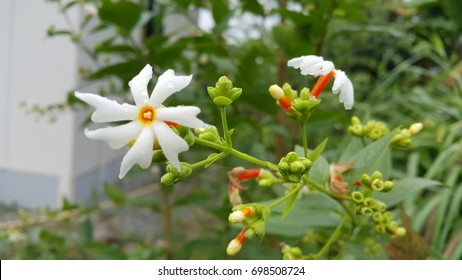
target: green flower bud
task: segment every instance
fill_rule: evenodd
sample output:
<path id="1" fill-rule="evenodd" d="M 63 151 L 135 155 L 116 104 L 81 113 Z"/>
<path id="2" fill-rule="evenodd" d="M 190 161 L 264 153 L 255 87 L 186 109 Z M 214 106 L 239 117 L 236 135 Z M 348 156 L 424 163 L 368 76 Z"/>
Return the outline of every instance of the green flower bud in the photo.
<path id="1" fill-rule="evenodd" d="M 292 247 L 288 245 L 284 244 L 281 251 L 283 254 L 283 259 L 286 260 L 299 260 L 303 259 L 303 256 L 300 248 L 296 247 Z"/>
<path id="2" fill-rule="evenodd" d="M 181 181 L 183 180 L 192 173 L 192 170 L 189 164 L 187 163 L 182 162 L 181 165 L 181 170 L 177 170 L 173 165 L 169 164 L 167 165 L 166 169 L 167 173 L 162 176 L 161 179 L 161 184 L 165 186 L 168 186 Z"/>
<path id="3" fill-rule="evenodd" d="M 295 152 L 289 152 L 286 156 L 281 159 L 278 165 L 278 170 L 281 175 L 285 179 L 289 182 L 294 182 L 292 183 L 301 182 L 302 176 L 306 174 L 310 169 L 312 165 L 311 161 L 305 158 L 299 158 Z"/>
<path id="4" fill-rule="evenodd" d="M 284 95 L 288 97 L 291 101 L 297 98 L 297 91 L 293 90 L 290 84 L 286 83 L 282 86 L 282 89 L 284 93 Z"/>
<path id="5" fill-rule="evenodd" d="M 263 220 L 260 219 L 256 221 L 250 226 L 250 229 L 252 229 L 255 235 L 261 240 L 264 238 L 265 234 L 265 224 Z"/>
<path id="6" fill-rule="evenodd" d="M 393 218 L 393 213 L 389 211 L 383 213 L 384 219 L 384 221 L 391 221 Z"/>
<path id="7" fill-rule="evenodd" d="M 382 213 L 378 212 L 374 212 L 372 216 L 373 221 L 377 223 L 381 223 L 383 221 L 384 217 Z"/>
<path id="8" fill-rule="evenodd" d="M 154 150 L 153 152 L 153 156 L 152 161 L 155 162 L 161 162 L 166 160 L 166 158 L 162 151 L 163 150 Z"/>
<path id="9" fill-rule="evenodd" d="M 375 171 L 371 176 L 371 181 L 376 180 L 374 179 L 382 180 L 382 173 L 379 171 Z"/>
<path id="10" fill-rule="evenodd" d="M 361 121 L 360 120 L 357 116 L 353 116 L 351 120 L 352 125 L 361 125 Z"/>
<path id="11" fill-rule="evenodd" d="M 208 126 L 206 127 L 200 128 L 196 128 L 194 132 L 200 138 L 207 141 L 216 143 L 219 142 L 220 137 L 217 129 L 215 126 Z"/>
<path id="12" fill-rule="evenodd" d="M 388 192 L 392 190 L 394 186 L 394 183 L 391 181 L 386 181 L 382 184 L 384 185 L 383 191 L 386 192 Z"/>
<path id="13" fill-rule="evenodd" d="M 224 107 L 229 105 L 233 102 L 240 96 L 242 92 L 242 88 L 234 88 L 232 82 L 225 75 L 219 78 L 216 84 L 216 87 L 207 87 L 207 91 L 209 95 L 212 99 L 215 104 L 220 107 Z"/>
<path id="14" fill-rule="evenodd" d="M 174 184 L 175 182 L 176 176 L 174 174 L 170 173 L 166 173 L 161 177 L 160 182 L 163 186 L 169 186 Z"/>
<path id="15" fill-rule="evenodd" d="M 370 179 L 369 175 L 366 174 L 362 174 L 360 180 L 359 180 L 362 185 L 366 186 L 370 186 L 371 182 L 371 177 Z"/>
<path id="16" fill-rule="evenodd" d="M 384 185 L 383 181 L 382 181 L 378 179 L 373 179 L 375 180 L 372 180 L 371 184 L 371 188 L 373 191 L 380 192 L 384 190 Z"/>
<path id="17" fill-rule="evenodd" d="M 306 101 L 310 100 L 310 90 L 308 88 L 304 87 L 300 92 L 300 98 L 303 100 L 308 100 Z"/>
<path id="18" fill-rule="evenodd" d="M 359 204 L 363 202 L 364 201 L 364 197 L 363 193 L 362 193 L 358 191 L 355 191 L 351 193 L 351 199 L 357 204 Z"/>
<path id="19" fill-rule="evenodd" d="M 360 213 L 365 216 L 371 216 L 373 214 L 373 210 L 371 208 L 367 207 L 363 207 L 360 209 Z"/>
<path id="20" fill-rule="evenodd" d="M 386 207 L 387 207 L 385 203 L 384 202 L 375 200 L 375 206 L 374 204 L 373 209 L 380 212 L 384 212 L 386 211 Z"/>
<path id="21" fill-rule="evenodd" d="M 361 137 L 365 135 L 365 131 L 362 125 L 360 124 L 356 124 L 348 127 L 348 131 L 353 135 L 356 136 Z"/>
<path id="22" fill-rule="evenodd" d="M 385 227 L 381 224 L 377 224 L 375 227 L 376 232 L 380 234 L 384 234 L 386 231 Z"/>
<path id="23" fill-rule="evenodd" d="M 290 164 L 290 172 L 295 173 L 300 173 L 304 171 L 305 169 L 305 165 L 300 161 L 296 161 Z"/>
<path id="24" fill-rule="evenodd" d="M 309 111 L 310 107 L 309 109 L 310 102 L 308 100 L 304 100 L 297 98 L 292 103 L 292 107 L 297 111 L 301 113 L 305 113 L 305 112 Z"/>

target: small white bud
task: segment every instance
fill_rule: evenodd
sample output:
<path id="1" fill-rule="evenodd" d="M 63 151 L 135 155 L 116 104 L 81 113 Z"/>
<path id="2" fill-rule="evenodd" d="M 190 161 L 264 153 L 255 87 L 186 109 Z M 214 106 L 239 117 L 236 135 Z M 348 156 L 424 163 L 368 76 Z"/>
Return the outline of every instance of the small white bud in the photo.
<path id="1" fill-rule="evenodd" d="M 242 246 L 242 245 L 237 239 L 233 239 L 228 245 L 226 251 L 229 256 L 232 256 L 236 254 L 241 250 Z"/>
<path id="2" fill-rule="evenodd" d="M 269 91 L 272 97 L 277 100 L 281 99 L 284 95 L 283 89 L 277 85 L 272 85 L 269 87 Z"/>
<path id="3" fill-rule="evenodd" d="M 235 211 L 230 214 L 228 219 L 230 223 L 239 223 L 243 221 L 245 217 L 242 211 Z"/>

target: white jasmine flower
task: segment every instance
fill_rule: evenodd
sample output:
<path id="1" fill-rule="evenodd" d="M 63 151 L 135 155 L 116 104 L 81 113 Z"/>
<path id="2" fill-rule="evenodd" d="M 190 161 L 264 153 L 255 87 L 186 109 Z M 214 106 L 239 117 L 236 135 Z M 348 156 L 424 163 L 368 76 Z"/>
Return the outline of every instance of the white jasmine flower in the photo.
<path id="1" fill-rule="evenodd" d="M 311 95 L 313 98 L 317 98 L 321 92 L 333 77 L 335 77 L 332 89 L 334 94 L 339 94 L 339 101 L 344 104 L 345 109 L 349 110 L 353 107 L 354 101 L 354 89 L 352 83 L 343 71 L 335 68 L 334 64 L 330 61 L 324 60 L 322 57 L 313 55 L 308 55 L 295 58 L 288 61 L 288 66 L 299 69 L 302 75 L 321 76 L 311 91 Z"/>
<path id="2" fill-rule="evenodd" d="M 184 139 L 177 135 L 165 122 L 174 123 L 192 128 L 199 128 L 207 125 L 195 116 L 201 111 L 197 106 L 187 106 L 165 107 L 161 105 L 170 95 L 183 89 L 190 83 L 192 76 L 176 76 L 173 70 L 168 70 L 159 77 L 151 96 L 148 96 L 147 86 L 152 76 L 152 69 L 151 65 L 147 65 L 128 83 L 136 105 L 126 104 L 120 104 L 113 100 L 97 95 L 89 93 L 75 93 L 76 97 L 92 106 L 96 109 L 90 118 L 95 122 L 130 121 L 125 124 L 93 130 L 86 129 L 85 134 L 88 138 L 106 141 L 112 149 L 119 149 L 135 138 L 136 140 L 134 144 L 123 158 L 120 169 L 119 178 L 123 178 L 132 167 L 136 164 L 143 168 L 148 168 L 151 163 L 154 140 L 157 140 L 166 158 L 175 168 L 180 169 L 180 163 L 178 157 L 179 153 L 188 150 L 189 146 Z"/>

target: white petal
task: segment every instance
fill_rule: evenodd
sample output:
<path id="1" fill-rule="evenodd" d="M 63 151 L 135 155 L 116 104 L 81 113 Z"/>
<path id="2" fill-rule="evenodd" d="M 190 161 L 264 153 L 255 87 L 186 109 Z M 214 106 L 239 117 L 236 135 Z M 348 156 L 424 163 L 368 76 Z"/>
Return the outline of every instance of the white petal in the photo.
<path id="1" fill-rule="evenodd" d="M 199 108 L 195 106 L 179 106 L 175 107 L 171 107 L 157 108 L 156 115 L 159 120 L 173 122 L 185 126 L 192 128 L 196 128 L 205 127 L 206 125 L 204 122 L 196 117 L 200 112 Z"/>
<path id="2" fill-rule="evenodd" d="M 345 109 L 349 110 L 353 107 L 354 101 L 354 90 L 353 86 L 351 82 L 344 72 L 341 70 L 335 70 L 335 78 L 332 90 L 334 94 L 336 94 L 340 93 L 339 97 L 339 101 L 344 104 Z"/>
<path id="3" fill-rule="evenodd" d="M 311 55 L 306 55 L 308 56 L 303 56 L 291 59 L 292 60 L 289 60 L 287 65 L 290 67 L 292 67 L 298 69 L 300 68 L 302 64 L 309 65 L 313 65 L 315 64 L 323 61 L 323 58 L 319 56 Z"/>
<path id="4" fill-rule="evenodd" d="M 141 106 L 147 103 L 149 99 L 148 93 L 147 90 L 147 86 L 152 77 L 152 68 L 148 63 L 140 72 L 137 76 L 136 76 L 128 83 L 131 90 L 132 95 L 137 106 Z"/>
<path id="5" fill-rule="evenodd" d="M 334 83 L 332 89 L 332 90 L 334 94 L 338 94 L 340 90 L 340 87 L 348 80 L 349 82 L 349 80 L 344 71 L 340 70 L 335 70 L 335 76 Z"/>
<path id="6" fill-rule="evenodd" d="M 133 120 L 137 118 L 137 110 L 136 106 L 124 103 L 125 104 L 120 104 L 117 102 L 101 96 L 96 94 L 75 92 L 75 96 L 88 104 L 92 106 L 96 109 L 90 118 L 95 122 L 109 122 L 127 120 Z"/>
<path id="7" fill-rule="evenodd" d="M 119 126 L 112 127 L 108 127 L 95 130 L 91 130 L 87 129 L 85 131 L 85 135 L 89 138 L 97 140 L 102 140 L 107 142 L 112 149 L 118 149 L 122 147 L 126 144 L 131 140 L 136 138 L 141 131 L 142 127 L 137 121 L 133 121 Z"/>
<path id="8" fill-rule="evenodd" d="M 334 70 L 334 64 L 330 61 L 322 61 L 314 64 L 308 63 L 303 62 L 300 68 L 301 72 L 302 75 L 309 75 L 318 76 L 325 75 Z"/>
<path id="9" fill-rule="evenodd" d="M 149 126 L 145 126 L 142 130 L 135 143 L 132 147 L 123 158 L 120 170 L 119 177 L 121 180 L 136 163 L 143 168 L 147 168 L 151 165 L 154 139 L 154 134 L 152 128 Z"/>
<path id="10" fill-rule="evenodd" d="M 169 69 L 160 76 L 159 75 L 158 81 L 156 85 L 150 98 L 153 105 L 156 107 L 162 104 L 170 95 L 183 89 L 191 82 L 192 75 L 186 76 L 176 76 L 173 70 Z"/>
<path id="11" fill-rule="evenodd" d="M 344 104 L 344 108 L 347 110 L 353 109 L 352 108 L 354 104 L 354 91 L 353 86 L 350 80 L 347 80 L 342 86 L 340 89 L 340 93 L 339 98 L 340 102 Z"/>
<path id="12" fill-rule="evenodd" d="M 185 140 L 173 132 L 169 126 L 163 122 L 156 121 L 153 126 L 153 129 L 159 144 L 163 152 L 167 159 L 173 166 L 179 170 L 181 169 L 180 164 L 178 157 L 178 154 L 189 149 L 189 147 Z"/>

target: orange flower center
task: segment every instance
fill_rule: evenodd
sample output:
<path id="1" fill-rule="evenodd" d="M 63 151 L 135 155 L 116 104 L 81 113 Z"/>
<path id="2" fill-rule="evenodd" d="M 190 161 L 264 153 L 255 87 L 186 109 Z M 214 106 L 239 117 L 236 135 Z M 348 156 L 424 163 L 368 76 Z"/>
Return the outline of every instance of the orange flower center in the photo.
<path id="1" fill-rule="evenodd" d="M 146 126 L 150 125 L 155 121 L 156 117 L 156 112 L 154 107 L 147 105 L 142 107 L 141 107 L 140 111 L 139 109 L 138 119 L 142 124 Z"/>

